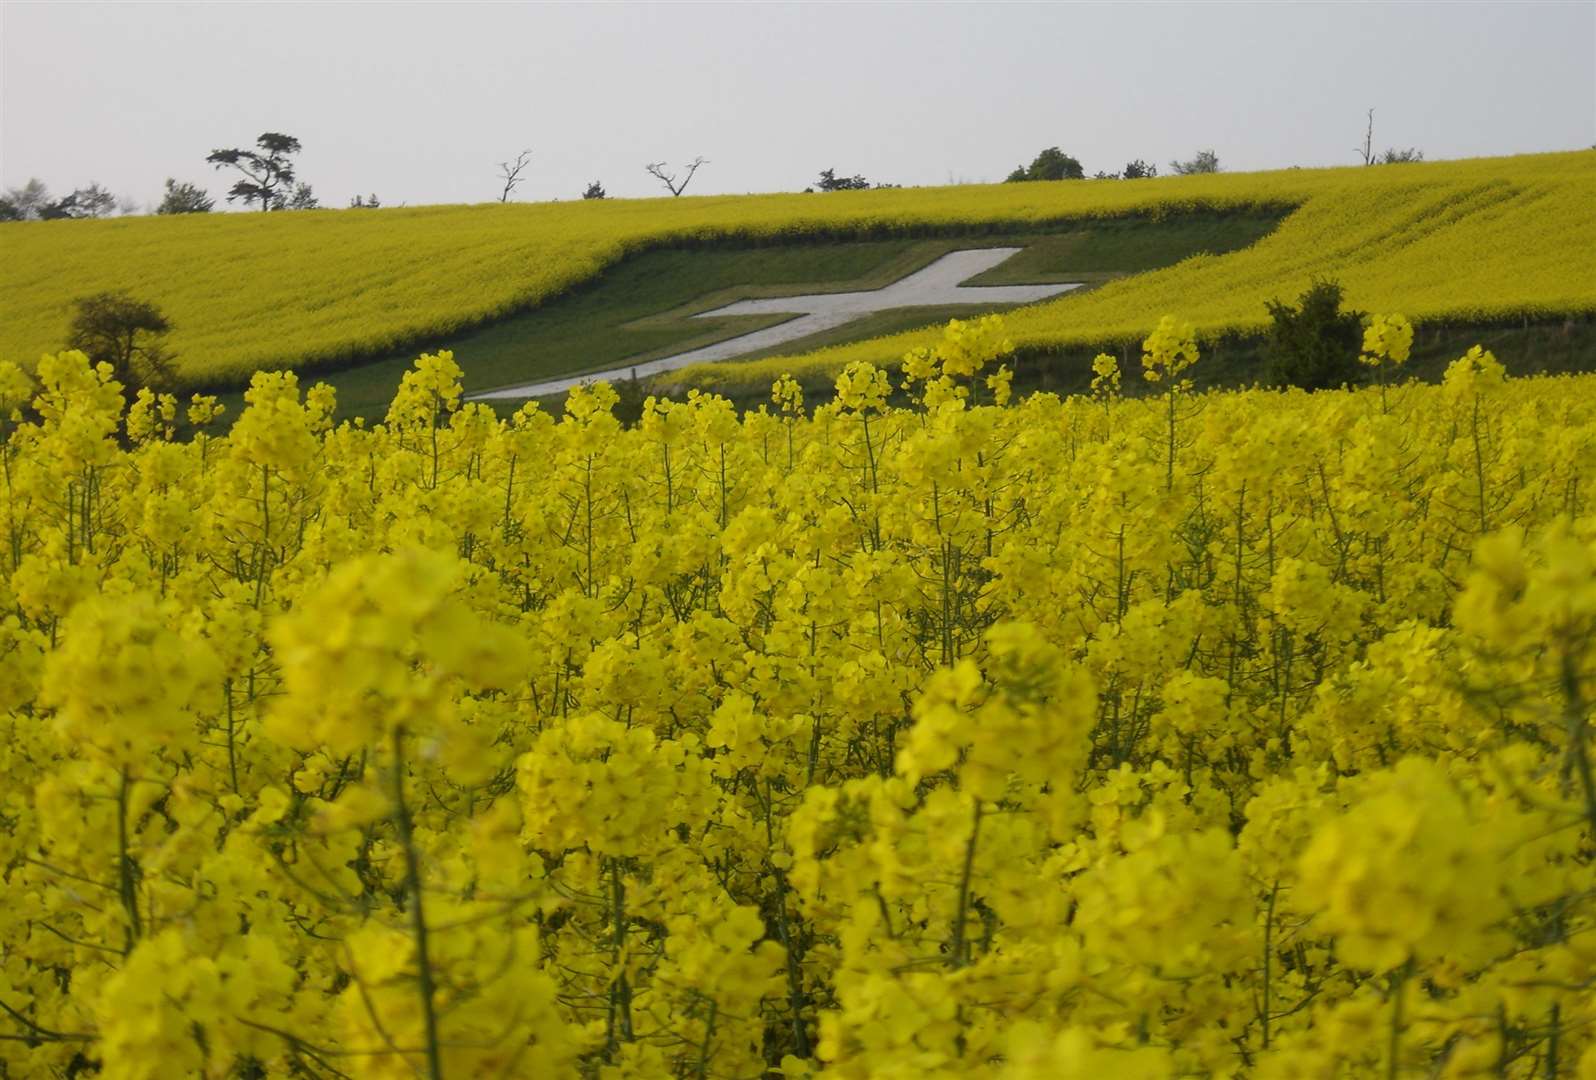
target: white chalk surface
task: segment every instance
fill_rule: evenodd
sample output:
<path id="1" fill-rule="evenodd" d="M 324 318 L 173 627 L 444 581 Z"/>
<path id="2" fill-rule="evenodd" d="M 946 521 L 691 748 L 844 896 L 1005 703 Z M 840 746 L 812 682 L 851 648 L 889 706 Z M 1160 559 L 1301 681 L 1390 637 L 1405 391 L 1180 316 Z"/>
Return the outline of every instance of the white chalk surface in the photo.
<path id="1" fill-rule="evenodd" d="M 701 318 L 764 314 L 790 314 L 795 317 L 770 327 L 676 355 L 584 374 L 516 385 L 466 395 L 469 400 L 531 398 L 559 393 L 586 383 L 623 380 L 634 375 L 641 378 L 703 362 L 726 360 L 744 356 L 839 326 L 877 312 L 911 307 L 1022 304 L 1047 299 L 1080 287 L 1081 283 L 1014 286 L 965 286 L 963 282 L 998 265 L 1023 249 L 1014 246 L 950 252 L 917 272 L 883 288 L 869 291 L 818 294 L 741 301 L 696 315 Z"/>

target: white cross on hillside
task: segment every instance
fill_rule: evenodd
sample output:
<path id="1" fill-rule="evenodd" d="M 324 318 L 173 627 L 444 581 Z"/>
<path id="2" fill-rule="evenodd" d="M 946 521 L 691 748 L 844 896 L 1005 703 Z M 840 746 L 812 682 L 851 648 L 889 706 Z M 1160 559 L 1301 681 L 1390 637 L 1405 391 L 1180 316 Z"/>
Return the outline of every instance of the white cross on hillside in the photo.
<path id="1" fill-rule="evenodd" d="M 1023 249 L 1007 247 L 949 252 L 921 270 L 883 288 L 866 291 L 816 294 L 741 301 L 696 315 L 703 318 L 766 314 L 791 314 L 796 316 L 776 325 L 673 356 L 583 375 L 525 384 L 468 395 L 470 399 L 534 397 L 563 392 L 583 383 L 628 378 L 633 372 L 640 378 L 698 363 L 729 359 L 761 351 L 842 325 L 877 312 L 905 308 L 962 305 L 989 306 L 1030 303 L 1049 298 L 1080 287 L 1080 283 L 1016 286 L 967 286 L 960 283 L 1000 264 Z"/>

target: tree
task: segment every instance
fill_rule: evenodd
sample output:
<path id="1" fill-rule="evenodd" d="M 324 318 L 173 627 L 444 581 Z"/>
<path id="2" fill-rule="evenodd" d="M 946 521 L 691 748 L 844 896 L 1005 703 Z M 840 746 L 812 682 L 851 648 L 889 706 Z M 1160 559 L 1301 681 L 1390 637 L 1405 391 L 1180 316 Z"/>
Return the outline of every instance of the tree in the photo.
<path id="1" fill-rule="evenodd" d="M 154 303 L 134 299 L 124 291 L 98 293 L 75 301 L 67 342 L 68 347 L 84 352 L 93 362 L 110 364 L 115 378 L 123 385 L 125 394 L 130 398 L 141 388 L 168 389 L 174 382 L 173 358 L 160 339 L 173 328 L 169 321 Z"/>
<path id="2" fill-rule="evenodd" d="M 1122 171 L 1111 173 L 1100 170 L 1091 177 L 1096 180 L 1139 179 L 1157 177 L 1157 167 L 1140 159 L 1136 159 L 1128 163 Z"/>
<path id="3" fill-rule="evenodd" d="M 646 171 L 665 185 L 673 197 L 681 195 L 701 166 L 709 162 L 700 155 L 685 166 L 686 171 L 678 183 L 678 173 L 665 173 L 665 162 L 651 163 L 645 166 Z"/>
<path id="4" fill-rule="evenodd" d="M 599 200 L 607 198 L 607 193 L 602 185 L 599 181 L 595 181 L 587 186 L 582 195 L 583 200 Z"/>
<path id="5" fill-rule="evenodd" d="M 285 203 L 280 204 L 278 208 L 285 208 L 289 210 L 297 210 L 318 209 L 320 205 L 309 184 L 301 182 L 297 184 Z"/>
<path id="6" fill-rule="evenodd" d="M 68 197 L 72 204 L 71 216 L 77 218 L 98 218 L 111 216 L 117 211 L 119 199 L 107 189 L 98 183 L 92 183 L 77 189 Z"/>
<path id="7" fill-rule="evenodd" d="M 819 191 L 825 192 L 845 190 L 864 190 L 871 187 L 870 182 L 862 175 L 855 175 L 851 177 L 836 177 L 835 170 L 829 168 L 820 172 L 816 186 Z"/>
<path id="8" fill-rule="evenodd" d="M 24 219 L 21 209 L 8 197 L 0 196 L 0 222 L 19 221 Z"/>
<path id="9" fill-rule="evenodd" d="M 1340 310 L 1344 292 L 1339 282 L 1316 278 L 1300 297 L 1296 308 L 1275 299 L 1265 303 L 1272 320 L 1269 340 L 1270 373 L 1275 383 L 1311 389 L 1332 388 L 1358 381 L 1363 374 L 1359 361 L 1365 312 Z"/>
<path id="10" fill-rule="evenodd" d="M 234 167 L 245 176 L 233 185 L 226 197 L 228 202 L 241 200 L 247 205 L 258 201 L 263 211 L 283 208 L 286 202 L 283 192 L 295 179 L 294 166 L 290 158 L 301 150 L 301 144 L 296 138 L 282 133 L 268 132 L 257 137 L 255 149 L 214 149 L 205 159 L 217 168 Z"/>
<path id="11" fill-rule="evenodd" d="M 1185 161 L 1171 161 L 1170 166 L 1173 175 L 1185 175 L 1217 173 L 1221 171 L 1217 154 L 1211 149 L 1206 149 L 1198 152 L 1192 159 Z"/>
<path id="12" fill-rule="evenodd" d="M 1085 173 L 1081 164 L 1075 157 L 1065 154 L 1058 146 L 1041 150 L 1028 167 L 1023 166 L 1016 169 L 1007 177 L 1005 182 L 1013 182 L 1076 179 L 1084 179 Z"/>
<path id="13" fill-rule="evenodd" d="M 58 200 L 33 204 L 33 215 L 41 220 L 68 220 L 107 217 L 117 210 L 118 200 L 109 190 L 97 183 L 91 183 Z"/>
<path id="14" fill-rule="evenodd" d="M 354 196 L 349 203 L 349 208 L 379 208 L 381 204 L 379 198 L 375 193 L 372 193 L 364 199 L 359 195 Z"/>
<path id="15" fill-rule="evenodd" d="M 10 220 L 36 220 L 41 218 L 43 209 L 51 204 L 50 194 L 46 185 L 36 178 L 30 178 L 23 186 L 10 188 L 5 193 L 4 200 L 14 215 Z"/>
<path id="16" fill-rule="evenodd" d="M 74 196 L 69 194 L 61 199 L 53 201 L 39 208 L 37 214 L 38 220 L 70 220 L 77 216 Z"/>
<path id="17" fill-rule="evenodd" d="M 208 196 L 208 193 L 196 185 L 166 178 L 163 198 L 155 212 L 159 215 L 169 215 L 211 212 L 214 208 L 214 200 Z"/>
<path id="18" fill-rule="evenodd" d="M 1361 157 L 1365 166 L 1373 164 L 1374 160 L 1372 133 L 1374 108 L 1372 107 L 1367 110 L 1367 120 L 1365 137 L 1361 146 L 1354 148 L 1354 152 Z"/>
<path id="19" fill-rule="evenodd" d="M 1373 119 L 1374 109 L 1370 107 L 1367 111 L 1366 133 L 1362 145 L 1354 148 L 1354 152 L 1360 156 L 1365 166 L 1380 164 L 1400 164 L 1421 162 L 1425 159 L 1422 150 L 1412 147 L 1404 149 L 1388 148 L 1380 155 L 1373 150 Z"/>
<path id="20" fill-rule="evenodd" d="M 611 385 L 617 396 L 617 400 L 612 407 L 612 414 L 625 428 L 635 428 L 640 422 L 643 416 L 645 403 L 649 396 L 647 383 L 638 377 L 636 369 L 632 368 L 627 378 L 611 380 Z"/>
<path id="21" fill-rule="evenodd" d="M 513 161 L 507 161 L 499 163 L 499 178 L 504 182 L 499 201 L 502 203 L 507 202 L 515 187 L 524 181 L 522 174 L 529 163 L 531 151 L 527 149 L 520 152 Z"/>

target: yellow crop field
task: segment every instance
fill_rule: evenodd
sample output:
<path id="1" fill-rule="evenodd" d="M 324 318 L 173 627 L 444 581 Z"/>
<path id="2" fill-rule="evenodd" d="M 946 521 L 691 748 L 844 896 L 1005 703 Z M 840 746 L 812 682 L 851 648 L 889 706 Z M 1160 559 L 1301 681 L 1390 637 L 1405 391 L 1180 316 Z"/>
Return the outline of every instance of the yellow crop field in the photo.
<path id="1" fill-rule="evenodd" d="M 73 298 L 102 290 L 127 289 L 160 305 L 177 327 L 171 339 L 186 383 L 245 381 L 256 368 L 312 367 L 472 324 L 533 304 L 593 277 L 629 253 L 661 244 L 743 238 L 766 241 L 844 234 L 899 235 L 934 229 L 1010 229 L 1098 216 L 1256 206 L 1295 207 L 1275 232 L 1246 251 L 1192 260 L 1029 310 L 1011 321 L 1019 345 L 1138 337 L 1149 329 L 1148 312 L 1179 311 L 1205 333 L 1259 325 L 1264 299 L 1298 291 L 1314 273 L 1339 277 L 1360 308 L 1406 311 L 1415 320 L 1557 315 L 1596 309 L 1596 153 L 1580 152 L 1405 166 L 1163 178 L 1148 181 L 1039 183 L 839 193 L 260 214 L 220 214 L 78 222 L 24 222 L 0 226 L 0 356 L 25 365 L 62 344 Z M 906 334 L 890 341 L 828 350 L 807 359 L 809 365 L 837 366 L 859 356 L 895 357 L 922 338 Z M 768 381 L 767 368 L 740 377 Z"/>
<path id="2" fill-rule="evenodd" d="M 194 439 L 172 441 L 178 402 L 144 392 L 124 416 L 121 389 L 76 352 L 39 360 L 37 389 L 17 365 L 0 361 L 0 873 L 0 1073 L 107 1080 L 836 1078 L 934 1080 L 1596 1076 L 1596 743 L 1596 375 L 1509 379 L 1489 352 L 1470 351 L 1435 386 L 1395 382 L 1342 392 L 1192 392 L 1201 347 L 1186 327 L 1161 321 L 1142 357 L 1155 395 L 1121 399 L 1122 372 L 1103 356 L 1093 395 L 1009 402 L 1001 320 L 950 327 L 936 347 L 904 362 L 911 407 L 887 408 L 888 374 L 856 361 L 818 409 L 790 379 L 741 416 L 724 397 L 648 402 L 638 427 L 619 425 L 610 386 L 573 390 L 559 418 L 531 403 L 506 421 L 462 397 L 453 357 L 422 356 L 380 425 L 331 425 L 332 395 L 287 373 L 257 375 L 228 434 L 205 435 L 215 401 L 193 401 Z M 1400 319 L 1380 319 L 1366 341 L 1383 375 L 1412 339 Z M 177 235 L 265 237 L 274 220 L 184 221 Z M 382 229 L 326 214 L 286 230 Z M 522 212 L 465 211 L 504 224 Z"/>

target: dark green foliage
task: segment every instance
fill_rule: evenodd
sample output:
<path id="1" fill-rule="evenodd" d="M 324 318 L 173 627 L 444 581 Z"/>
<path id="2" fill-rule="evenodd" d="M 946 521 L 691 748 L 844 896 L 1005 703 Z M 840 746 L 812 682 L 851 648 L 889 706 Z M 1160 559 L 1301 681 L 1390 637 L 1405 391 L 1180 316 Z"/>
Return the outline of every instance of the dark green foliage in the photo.
<path id="1" fill-rule="evenodd" d="M 602 184 L 598 181 L 593 181 L 584 191 L 582 197 L 585 200 L 601 200 L 607 198 L 607 194 Z"/>
<path id="2" fill-rule="evenodd" d="M 1084 179 L 1085 175 L 1082 165 L 1075 157 L 1065 154 L 1059 147 L 1055 146 L 1041 151 L 1029 166 L 1017 168 L 1006 178 L 1006 182 L 1039 181 L 1049 180 Z"/>
<path id="3" fill-rule="evenodd" d="M 857 175 L 850 177 L 836 177 L 834 169 L 829 168 L 820 172 L 816 187 L 819 191 L 826 192 L 844 190 L 864 190 L 870 188 L 870 183 L 863 175 Z"/>
<path id="4" fill-rule="evenodd" d="M 295 176 L 291 157 L 302 149 L 297 138 L 281 133 L 267 132 L 257 137 L 255 150 L 239 148 L 213 150 L 205 160 L 218 168 L 228 166 L 238 169 L 245 177 L 233 185 L 226 197 L 228 201 L 243 200 L 246 206 L 257 201 L 263 210 L 285 209 L 288 200 L 284 190 L 294 182 Z"/>
<path id="5" fill-rule="evenodd" d="M 1266 303 L 1272 322 L 1268 340 L 1269 374 L 1274 384 L 1295 386 L 1310 390 L 1332 388 L 1359 382 L 1364 374 L 1358 362 L 1365 312 L 1340 310 L 1344 291 L 1337 281 L 1317 278 L 1301 296 L 1296 307 L 1275 299 Z"/>
<path id="6" fill-rule="evenodd" d="M 1410 147 L 1405 149 L 1388 148 L 1380 158 L 1375 159 L 1375 163 L 1382 164 L 1398 164 L 1423 162 L 1424 154 L 1422 150 Z"/>
<path id="7" fill-rule="evenodd" d="M 213 210 L 214 202 L 203 189 L 196 185 L 184 182 L 178 182 L 173 178 L 168 178 L 165 182 L 164 196 L 156 211 L 157 215 L 171 215 L 193 213 L 205 213 Z"/>
<path id="8" fill-rule="evenodd" d="M 117 198 L 107 189 L 97 183 L 92 183 L 84 187 L 76 189 L 68 198 L 72 204 L 71 216 L 79 218 L 97 218 L 110 216 L 117 210 Z"/>
<path id="9" fill-rule="evenodd" d="M 647 384 L 637 376 L 634 368 L 629 378 L 612 380 L 612 386 L 618 397 L 612 411 L 614 416 L 627 428 L 635 427 L 641 420 L 645 402 L 648 396 Z"/>
<path id="10" fill-rule="evenodd" d="M 39 220 L 68 220 L 107 217 L 116 210 L 117 200 L 111 192 L 97 183 L 92 183 L 85 187 L 79 188 L 61 199 L 38 205 L 36 212 Z"/>
<path id="11" fill-rule="evenodd" d="M 1121 172 L 1110 173 L 1102 170 L 1095 173 L 1092 178 L 1099 180 L 1137 179 L 1152 178 L 1157 176 L 1157 167 L 1140 159 L 1136 159 L 1128 163 Z"/>
<path id="12" fill-rule="evenodd" d="M 349 208 L 369 208 L 374 209 L 382 206 L 377 194 L 373 193 L 364 198 L 359 195 L 354 196 L 349 203 Z"/>
<path id="13" fill-rule="evenodd" d="M 14 217 L 9 217 L 5 220 L 34 220 L 42 218 L 42 211 L 52 203 L 47 186 L 36 178 L 30 178 L 24 186 L 7 189 L 4 200 Z"/>
<path id="14" fill-rule="evenodd" d="M 320 204 L 313 191 L 311 185 L 301 182 L 296 185 L 291 195 L 277 208 L 284 208 L 290 210 L 320 209 Z"/>
<path id="15" fill-rule="evenodd" d="M 158 390 L 170 388 L 174 382 L 173 358 L 165 349 L 161 339 L 171 328 L 171 324 L 155 304 L 133 298 L 124 291 L 94 294 L 75 301 L 66 346 L 85 353 L 93 362 L 111 364 L 115 379 L 123 385 L 125 394 L 130 398 L 142 387 Z"/>
<path id="16" fill-rule="evenodd" d="M 1172 173 L 1176 175 L 1186 175 L 1216 173 L 1221 171 L 1217 154 L 1211 149 L 1199 151 L 1192 159 L 1185 161 L 1172 161 L 1170 165 Z"/>

